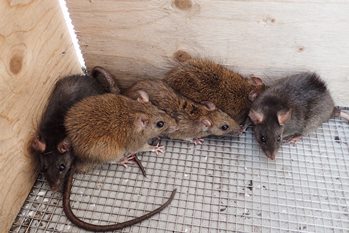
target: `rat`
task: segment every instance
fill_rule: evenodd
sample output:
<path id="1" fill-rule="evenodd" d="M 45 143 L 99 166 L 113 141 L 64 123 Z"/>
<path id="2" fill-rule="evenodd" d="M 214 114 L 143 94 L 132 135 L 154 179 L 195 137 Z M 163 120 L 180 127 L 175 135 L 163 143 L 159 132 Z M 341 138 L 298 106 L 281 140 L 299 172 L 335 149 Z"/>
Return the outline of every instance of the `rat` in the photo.
<path id="1" fill-rule="evenodd" d="M 177 130 L 177 125 L 174 119 L 167 115 L 164 111 L 160 110 L 150 103 L 147 94 L 138 100 L 133 100 L 121 95 L 107 94 L 102 95 L 87 97 L 70 108 L 65 117 L 64 124 L 75 155 L 78 160 L 77 169 L 85 171 L 95 164 L 111 161 L 121 161 L 125 155 L 131 155 L 141 151 L 153 151 L 157 153 L 163 152 L 163 147 L 149 145 L 146 141 L 158 136 L 162 133 L 167 130 L 171 132 Z"/>
<path id="2" fill-rule="evenodd" d="M 150 102 L 160 109 L 164 111 L 176 120 L 178 127 L 177 131 L 171 133 L 165 132 L 161 135 L 173 139 L 192 140 L 196 143 L 203 143 L 201 138 L 210 135 L 224 135 L 233 132 L 238 133 L 241 129 L 239 125 L 228 115 L 220 110 L 217 109 L 213 103 L 207 101 L 200 104 L 198 104 L 185 97 L 178 94 L 169 86 L 161 80 L 142 80 L 137 82 L 129 88 L 125 90 L 122 94 L 133 99 L 137 99 L 146 93 L 149 97 Z"/>
<path id="3" fill-rule="evenodd" d="M 334 102 L 324 81 L 315 73 L 303 72 L 286 77 L 277 81 L 262 93 L 253 103 L 249 113 L 249 117 L 254 124 L 254 133 L 257 141 L 268 158 L 274 160 L 278 150 L 284 140 L 295 143 L 303 136 L 314 130 L 324 122 L 328 121 L 333 115 L 345 117 L 349 121 L 349 117 L 335 108 Z"/>
<path id="4" fill-rule="evenodd" d="M 99 66 L 96 66 L 92 68 L 91 72 L 91 76 L 97 79 L 107 93 L 111 93 L 118 94 L 120 93 L 120 89 L 119 89 L 114 76 L 105 69 L 104 68 Z"/>
<path id="5" fill-rule="evenodd" d="M 69 108 L 79 101 L 86 97 L 111 92 L 117 94 L 119 90 L 111 75 L 101 67 L 92 70 L 94 70 L 93 76 L 85 75 L 74 75 L 65 77 L 57 81 L 50 96 L 46 107 L 40 121 L 37 134 L 33 139 L 31 145 L 32 152 L 38 157 L 41 170 L 49 185 L 52 191 L 57 191 L 61 189 L 67 172 L 72 164 L 73 159 L 73 155 L 70 150 L 70 143 L 66 138 L 66 131 L 64 125 L 64 117 Z"/>
<path id="6" fill-rule="evenodd" d="M 112 231 L 119 230 L 131 226 L 149 218 L 160 212 L 168 206 L 173 200 L 176 193 L 176 188 L 172 191 L 171 195 L 167 201 L 159 207 L 151 211 L 144 215 L 124 222 L 108 225 L 99 225 L 88 223 L 78 218 L 73 212 L 71 208 L 70 199 L 71 190 L 73 181 L 73 175 L 76 173 L 74 165 L 70 170 L 70 171 L 65 180 L 63 196 L 63 210 L 69 220 L 77 226 L 83 229 L 90 231 L 97 232 Z"/>
<path id="7" fill-rule="evenodd" d="M 218 64 L 211 60 L 202 58 L 191 58 L 191 56 L 171 69 L 163 80 L 176 91 L 182 95 L 196 102 L 200 103 L 204 101 L 209 101 L 213 103 L 220 109 L 231 117 L 241 125 L 244 125 L 248 117 L 248 113 L 252 103 L 257 96 L 264 90 L 264 85 L 262 80 L 257 77 L 246 78 L 236 72 L 230 70 L 219 64 Z"/>

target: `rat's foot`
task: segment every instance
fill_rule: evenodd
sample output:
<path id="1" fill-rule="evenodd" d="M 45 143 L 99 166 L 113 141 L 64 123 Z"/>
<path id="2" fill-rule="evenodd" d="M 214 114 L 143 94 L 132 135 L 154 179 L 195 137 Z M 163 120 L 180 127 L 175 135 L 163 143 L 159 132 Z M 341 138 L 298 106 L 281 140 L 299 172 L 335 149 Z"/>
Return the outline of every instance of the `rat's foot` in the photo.
<path id="1" fill-rule="evenodd" d="M 129 166 L 126 164 L 135 163 L 136 163 L 140 169 L 143 175 L 146 177 L 146 172 L 144 167 L 141 162 L 138 158 L 136 154 L 135 153 L 124 157 L 123 159 L 118 162 L 118 164 L 120 164 L 126 168 Z"/>
<path id="2" fill-rule="evenodd" d="M 152 152 L 154 152 L 158 155 L 165 152 L 165 147 L 161 145 L 160 144 L 159 142 L 156 146 L 153 146 Z"/>
<path id="3" fill-rule="evenodd" d="M 200 145 L 203 144 L 204 140 L 205 139 L 199 138 L 193 138 L 192 142 L 196 145 Z"/>
<path id="4" fill-rule="evenodd" d="M 240 135 L 246 132 L 248 128 L 248 127 L 252 126 L 252 122 L 248 117 L 245 122 L 242 124 L 240 124 Z"/>
<path id="5" fill-rule="evenodd" d="M 245 133 L 248 127 L 248 125 L 240 125 L 240 129 L 238 133 L 236 134 L 240 136 L 241 135 Z"/>
<path id="6" fill-rule="evenodd" d="M 286 139 L 287 142 L 291 144 L 295 144 L 302 139 L 302 135 L 295 135 L 297 136 L 292 136 Z"/>
<path id="7" fill-rule="evenodd" d="M 119 164 L 125 167 L 126 168 L 129 166 L 126 164 L 135 163 L 135 160 L 136 154 L 131 154 L 129 155 L 128 155 L 121 159 L 118 163 Z"/>

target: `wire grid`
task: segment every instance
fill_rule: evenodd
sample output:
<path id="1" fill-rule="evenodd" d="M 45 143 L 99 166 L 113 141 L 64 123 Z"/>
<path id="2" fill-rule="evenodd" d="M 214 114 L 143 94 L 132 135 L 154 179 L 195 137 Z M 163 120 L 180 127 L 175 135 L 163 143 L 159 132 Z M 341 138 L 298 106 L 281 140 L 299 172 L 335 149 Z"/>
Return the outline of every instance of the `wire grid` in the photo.
<path id="1" fill-rule="evenodd" d="M 284 144 L 275 161 L 268 160 L 257 144 L 250 129 L 241 137 L 207 138 L 202 145 L 194 145 L 187 142 L 166 140 L 161 143 L 167 147 L 164 155 L 157 156 L 151 153 L 139 154 L 147 173 L 147 178 L 143 177 L 137 166 L 127 168 L 114 164 L 106 164 L 87 174 L 75 176 L 72 198 L 72 207 L 77 215 L 87 221 L 97 224 L 103 224 L 121 222 L 141 215 L 165 202 L 173 189 L 177 188 L 175 199 L 170 206 L 157 215 L 136 225 L 120 230 L 120 232 L 264 232 L 349 232 L 349 125 L 343 120 L 336 118 L 324 124 L 314 133 L 306 137 L 296 145 Z M 51 192 L 44 179 L 40 175 L 12 227 L 10 232 L 85 232 L 69 222 L 63 212 L 61 194 Z"/>

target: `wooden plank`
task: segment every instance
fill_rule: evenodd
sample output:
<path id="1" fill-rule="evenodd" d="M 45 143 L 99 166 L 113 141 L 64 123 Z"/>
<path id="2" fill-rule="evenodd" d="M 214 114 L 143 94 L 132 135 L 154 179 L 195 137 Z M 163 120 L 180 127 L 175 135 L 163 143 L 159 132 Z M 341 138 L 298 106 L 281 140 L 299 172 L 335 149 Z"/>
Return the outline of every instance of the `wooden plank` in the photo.
<path id="1" fill-rule="evenodd" d="M 349 106 L 349 95 L 347 90 L 349 86 L 349 1 L 331 0 L 271 1 L 203 0 L 97 0 L 68 0 L 68 6 L 88 69 L 95 65 L 102 65 L 110 70 L 121 79 L 124 86 L 129 85 L 134 79 L 147 76 L 161 77 L 168 69 L 172 63 L 172 56 L 178 50 L 182 49 L 193 54 L 212 58 L 244 74 L 253 74 L 272 78 L 302 70 L 316 71 L 327 81 L 337 103 L 341 105 Z"/>
<path id="2" fill-rule="evenodd" d="M 19 0 L 12 1 L 0 1 L 0 118 L 0 227 L 0 232 L 7 232 L 29 192 L 36 178 L 35 161 L 28 155 L 27 146 L 29 139 L 36 127 L 50 91 L 57 78 L 70 73 L 81 73 L 81 69 L 74 50 L 58 1 L 46 0 L 39 1 Z"/>

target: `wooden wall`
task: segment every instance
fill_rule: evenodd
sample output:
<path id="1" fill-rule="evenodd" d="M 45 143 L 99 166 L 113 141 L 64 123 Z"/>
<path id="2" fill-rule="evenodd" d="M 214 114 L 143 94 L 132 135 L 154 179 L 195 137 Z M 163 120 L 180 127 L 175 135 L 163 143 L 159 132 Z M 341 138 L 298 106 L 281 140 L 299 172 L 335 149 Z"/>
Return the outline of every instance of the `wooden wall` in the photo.
<path id="1" fill-rule="evenodd" d="M 35 161 L 30 157 L 27 151 L 27 143 L 37 124 L 51 89 L 56 79 L 60 76 L 71 73 L 81 73 L 81 69 L 75 54 L 58 1 L 48 0 L 38 0 L 34 1 L 26 0 L 0 1 L 0 117 L 0 232 L 7 232 L 29 192 L 36 178 Z"/>
<path id="2" fill-rule="evenodd" d="M 349 106 L 349 1 L 339 0 L 301 0 L 295 1 L 283 0 L 120 0 L 68 0 L 68 5 L 86 63 L 89 69 L 95 65 L 102 65 L 109 69 L 121 79 L 123 85 L 128 85 L 136 78 L 150 76 L 161 77 L 171 65 L 172 58 L 177 50 L 184 50 L 196 55 L 212 58 L 244 74 L 252 74 L 272 78 L 302 70 L 316 71 L 327 81 L 338 105 Z"/>

